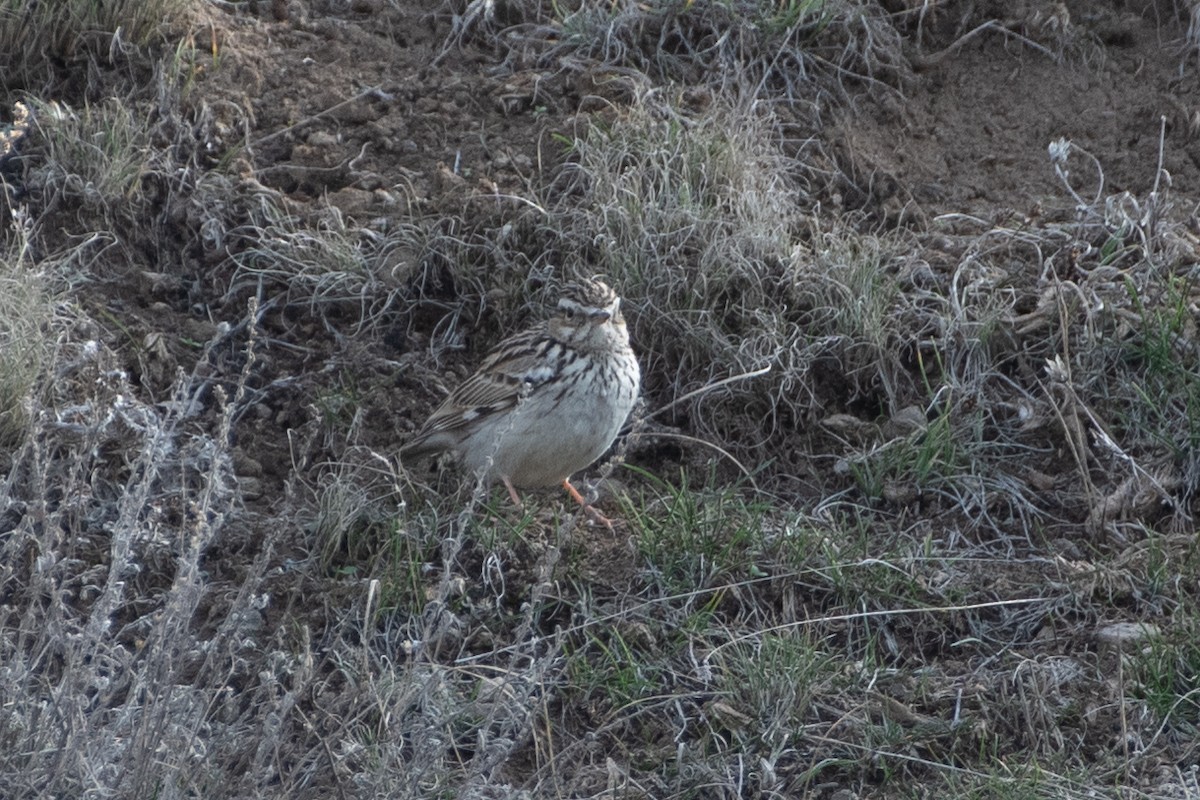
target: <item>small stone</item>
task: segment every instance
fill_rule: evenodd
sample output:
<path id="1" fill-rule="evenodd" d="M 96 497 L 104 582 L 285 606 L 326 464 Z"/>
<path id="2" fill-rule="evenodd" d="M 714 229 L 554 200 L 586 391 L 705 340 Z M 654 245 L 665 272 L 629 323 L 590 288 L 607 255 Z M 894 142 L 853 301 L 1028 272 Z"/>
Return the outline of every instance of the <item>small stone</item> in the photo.
<path id="1" fill-rule="evenodd" d="M 238 481 L 239 486 L 243 499 L 248 500 L 253 500 L 261 498 L 263 494 L 262 482 L 256 478 L 239 476 Z"/>
<path id="2" fill-rule="evenodd" d="M 1147 623 L 1125 622 L 1120 622 L 1106 625 L 1096 630 L 1095 637 L 1099 642 L 1119 647 L 1135 646 L 1147 639 L 1157 637 L 1161 634 L 1158 627 Z"/>
<path id="3" fill-rule="evenodd" d="M 327 199 L 330 205 L 336 207 L 344 214 L 352 218 L 358 219 L 370 216 L 375 202 L 375 193 L 352 187 L 345 187 L 329 195 Z"/>
<path id="4" fill-rule="evenodd" d="M 315 131 L 308 136 L 306 140 L 309 145 L 313 147 L 322 147 L 326 148 L 336 146 L 338 142 L 337 137 L 332 133 L 325 131 Z"/>
<path id="5" fill-rule="evenodd" d="M 261 477 L 263 473 L 263 468 L 261 462 L 251 457 L 242 450 L 238 449 L 233 452 L 233 464 L 235 473 L 240 476 L 253 477 Z"/>

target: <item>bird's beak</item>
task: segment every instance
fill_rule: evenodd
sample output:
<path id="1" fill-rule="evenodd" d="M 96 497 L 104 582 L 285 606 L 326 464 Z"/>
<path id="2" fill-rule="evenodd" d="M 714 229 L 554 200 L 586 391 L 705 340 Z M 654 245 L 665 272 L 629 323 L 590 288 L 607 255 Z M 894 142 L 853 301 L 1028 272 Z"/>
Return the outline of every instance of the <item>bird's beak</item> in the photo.
<path id="1" fill-rule="evenodd" d="M 591 319 L 598 323 L 608 322 L 615 314 L 619 308 L 620 301 L 618 298 L 614 303 L 611 309 L 596 310 L 590 314 Z"/>

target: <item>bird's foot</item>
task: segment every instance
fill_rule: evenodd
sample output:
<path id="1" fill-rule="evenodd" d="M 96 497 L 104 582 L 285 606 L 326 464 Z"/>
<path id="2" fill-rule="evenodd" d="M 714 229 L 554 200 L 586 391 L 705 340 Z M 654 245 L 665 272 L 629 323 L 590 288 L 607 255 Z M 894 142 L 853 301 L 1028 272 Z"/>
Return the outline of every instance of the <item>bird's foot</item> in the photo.
<path id="1" fill-rule="evenodd" d="M 585 498 L 581 495 L 569 481 L 569 479 L 564 479 L 562 484 L 571 496 L 593 520 L 602 524 L 611 531 L 615 527 L 612 520 L 607 517 L 597 509 L 586 502 Z"/>

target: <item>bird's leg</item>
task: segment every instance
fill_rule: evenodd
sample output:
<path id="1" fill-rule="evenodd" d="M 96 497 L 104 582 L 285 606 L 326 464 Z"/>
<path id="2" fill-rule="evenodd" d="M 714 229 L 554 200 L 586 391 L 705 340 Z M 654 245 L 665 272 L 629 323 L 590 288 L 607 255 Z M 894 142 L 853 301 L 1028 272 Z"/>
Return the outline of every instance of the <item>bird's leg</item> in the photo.
<path id="1" fill-rule="evenodd" d="M 523 503 L 514 486 L 508 476 L 501 475 L 503 482 L 509 493 L 513 503 L 519 510 L 523 510 Z"/>
<path id="2" fill-rule="evenodd" d="M 611 530 L 613 529 L 613 522 L 598 510 L 587 503 L 585 499 L 573 486 L 570 482 L 569 478 L 565 478 L 562 483 L 563 486 L 574 500 L 580 504 L 585 512 L 595 520 L 604 525 Z"/>

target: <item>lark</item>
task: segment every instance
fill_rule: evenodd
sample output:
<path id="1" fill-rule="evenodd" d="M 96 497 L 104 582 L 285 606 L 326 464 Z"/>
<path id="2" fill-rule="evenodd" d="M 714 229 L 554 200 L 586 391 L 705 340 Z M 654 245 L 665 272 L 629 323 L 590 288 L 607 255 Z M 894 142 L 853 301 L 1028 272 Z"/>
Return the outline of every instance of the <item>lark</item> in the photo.
<path id="1" fill-rule="evenodd" d="M 634 407 L 640 388 L 640 367 L 631 346 L 618 295 L 604 282 L 593 279 L 566 284 L 553 317 L 506 339 L 491 351 L 477 370 L 448 397 L 400 452 L 405 458 L 452 451 L 462 465 L 486 482 L 501 479 L 515 505 L 522 506 L 517 489 L 560 485 L 593 517 L 611 528 L 612 522 L 590 506 L 570 482 L 571 475 L 589 466 L 610 447 Z"/>

